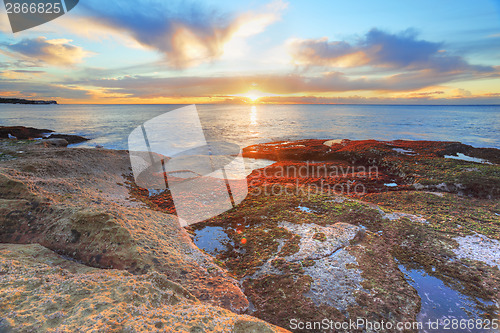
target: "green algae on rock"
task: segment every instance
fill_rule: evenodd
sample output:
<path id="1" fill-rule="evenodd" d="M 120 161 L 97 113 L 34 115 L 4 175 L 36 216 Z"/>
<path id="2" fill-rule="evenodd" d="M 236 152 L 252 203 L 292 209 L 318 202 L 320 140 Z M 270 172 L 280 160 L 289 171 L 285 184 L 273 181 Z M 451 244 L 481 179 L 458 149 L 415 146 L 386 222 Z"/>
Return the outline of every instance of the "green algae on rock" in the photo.
<path id="1" fill-rule="evenodd" d="M 218 252 L 217 259 L 223 262 L 230 271 L 243 278 L 244 289 L 254 306 L 254 315 L 279 325 L 286 325 L 292 317 L 307 321 L 323 317 L 344 319 L 342 302 L 337 300 L 331 307 L 314 301 L 312 269 L 326 271 L 332 267 L 344 273 L 343 281 L 348 281 L 354 270 L 360 272 L 360 288 L 337 290 L 346 293 L 344 299 L 355 298 L 346 308 L 350 318 L 360 317 L 369 320 L 415 321 L 420 310 L 420 297 L 399 268 L 402 264 L 421 269 L 474 300 L 478 310 L 484 318 L 497 318 L 499 309 L 494 306 L 484 306 L 483 301 L 499 302 L 498 288 L 500 275 L 494 261 L 483 262 L 460 251 L 459 238 L 478 233 L 498 239 L 500 222 L 497 202 L 499 183 L 498 149 L 478 149 L 458 143 L 394 141 L 390 142 L 341 140 L 325 144 L 325 140 L 303 140 L 296 142 L 280 142 L 244 148 L 245 156 L 277 160 L 274 164 L 249 176 L 249 181 L 254 190 L 248 198 L 235 209 L 201 224 L 192 226 L 194 232 L 208 225 L 226 226 L 226 233 L 237 244 L 240 235 L 230 230 L 243 229 L 249 244 L 236 251 L 232 248 Z M 309 226 L 312 240 L 319 243 L 326 238 L 322 228 L 340 222 L 347 223 L 366 228 L 366 232 L 340 251 L 354 257 L 356 261 L 343 265 L 339 263 L 320 263 L 316 260 L 305 260 L 290 262 L 285 259 L 304 251 L 301 235 L 284 233 L 280 228 L 286 225 L 296 225 L 292 229 Z M 347 180 L 365 184 L 366 193 L 352 193 L 350 198 L 328 191 L 318 191 L 308 184 L 332 184 Z M 492 164 L 450 160 L 442 156 L 461 152 L 489 160 Z M 322 164 L 332 169 L 336 166 L 355 170 L 343 176 L 315 173 Z M 357 177 L 364 167 L 377 166 L 381 179 L 367 176 Z M 275 195 L 266 189 L 276 184 L 296 187 L 296 191 L 282 191 Z M 389 181 L 397 182 L 395 188 L 385 188 L 379 184 Z M 300 176 L 295 170 L 307 170 L 306 176 Z M 318 318 L 310 313 L 319 313 Z M 498 246 L 493 241 L 490 246 Z"/>

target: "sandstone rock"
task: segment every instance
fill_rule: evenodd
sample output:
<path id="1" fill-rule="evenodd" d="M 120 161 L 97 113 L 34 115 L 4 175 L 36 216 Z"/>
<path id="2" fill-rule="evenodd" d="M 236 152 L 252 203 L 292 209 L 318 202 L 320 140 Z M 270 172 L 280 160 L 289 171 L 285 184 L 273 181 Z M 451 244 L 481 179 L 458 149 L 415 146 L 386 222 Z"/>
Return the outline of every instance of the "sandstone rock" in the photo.
<path id="1" fill-rule="evenodd" d="M 84 142 L 90 140 L 90 139 L 82 137 L 82 136 L 75 135 L 59 134 L 52 134 L 47 138 L 50 139 L 62 139 L 66 140 L 69 144 L 74 144 Z"/>
<path id="2" fill-rule="evenodd" d="M 345 223 L 336 223 L 330 226 L 324 227 L 314 224 L 295 224 L 281 221 L 280 225 L 295 234 L 300 236 L 300 248 L 298 252 L 284 259 L 290 262 L 294 262 L 306 260 L 313 260 L 315 265 L 304 267 L 304 273 L 312 278 L 310 290 L 306 293 L 317 305 L 324 304 L 331 306 L 345 313 L 349 306 L 356 305 L 356 294 L 361 291 L 368 292 L 362 288 L 361 269 L 348 269 L 347 266 L 358 265 L 355 257 L 349 253 L 347 249 L 355 239 L 362 237 L 364 230 L 357 226 Z"/>
<path id="3" fill-rule="evenodd" d="M 66 147 L 69 143 L 65 139 L 59 138 L 50 138 L 42 141 L 40 142 L 44 145 L 47 146 L 62 147 Z"/>
<path id="4" fill-rule="evenodd" d="M 15 331 L 24 331 L 44 332 L 49 331 L 82 332 L 96 331 L 105 332 L 154 332 L 158 331 L 175 332 L 284 332 L 286 331 L 252 317 L 237 315 L 230 311 L 202 303 L 181 286 L 169 281 L 165 275 L 154 272 L 143 275 L 133 275 L 125 271 L 92 268 L 66 259 L 37 244 L 28 245 L 0 244 L 0 319 L 0 328 L 2 332 Z"/>
<path id="5" fill-rule="evenodd" d="M 457 237 L 453 239 L 459 244 L 458 248 L 453 250 L 458 258 L 472 260 L 481 261 L 491 266 L 497 266 L 500 270 L 500 240 L 491 239 L 483 235 L 476 234 L 474 235 L 470 235 L 463 237 Z"/>
<path id="6" fill-rule="evenodd" d="M 8 333 L 12 332 L 12 326 L 11 326 L 9 321 L 5 319 L 0 319 L 0 333 Z"/>
<path id="7" fill-rule="evenodd" d="M 28 146 L 25 154 L 14 160 L 2 162 L 0 182 L 0 242 L 13 243 L 38 243 L 50 249 L 95 267 L 123 269 L 135 274 L 143 274 L 154 271 L 164 274 L 172 281 L 180 284 L 200 300 L 238 312 L 246 311 L 249 304 L 238 283 L 195 246 L 184 229 L 180 227 L 176 217 L 146 208 L 143 204 L 130 200 L 128 188 L 123 184 L 128 181 L 122 176 L 130 173 L 129 155 L 124 151 L 117 151 L 86 149 L 41 149 L 35 146 Z"/>
<path id="8" fill-rule="evenodd" d="M 314 224 L 309 224 L 305 223 L 300 225 L 281 221 L 279 225 L 285 228 L 291 232 L 300 236 L 300 250 L 286 259 L 290 261 L 315 260 L 330 256 L 335 252 L 349 245 L 352 240 L 363 230 L 360 227 L 345 223 L 337 223 L 331 226 L 324 227 Z"/>
<path id="9" fill-rule="evenodd" d="M 273 331 L 270 327 L 262 322 L 241 321 L 243 320 L 236 322 L 233 329 L 233 333 L 272 333 Z"/>

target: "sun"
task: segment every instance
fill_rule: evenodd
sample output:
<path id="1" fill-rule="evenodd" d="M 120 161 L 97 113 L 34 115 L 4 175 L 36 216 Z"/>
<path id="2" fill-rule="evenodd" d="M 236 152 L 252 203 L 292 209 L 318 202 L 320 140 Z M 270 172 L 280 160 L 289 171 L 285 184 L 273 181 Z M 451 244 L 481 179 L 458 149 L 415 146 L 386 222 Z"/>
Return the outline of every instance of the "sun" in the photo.
<path id="1" fill-rule="evenodd" d="M 264 103 L 268 102 L 266 100 L 262 101 L 258 101 L 262 98 L 268 97 L 277 96 L 277 95 L 270 93 L 261 91 L 256 89 L 252 89 L 244 93 L 233 95 L 231 96 L 236 96 L 242 98 L 244 103 L 256 104 L 257 103 Z"/>
<path id="2" fill-rule="evenodd" d="M 260 97 L 254 94 L 247 94 L 245 97 L 249 98 L 253 103 L 255 101 Z"/>
<path id="3" fill-rule="evenodd" d="M 253 102 L 257 101 L 260 97 L 267 96 L 260 91 L 256 90 L 252 90 L 250 91 L 249 91 L 245 94 L 242 96 L 249 99 Z"/>

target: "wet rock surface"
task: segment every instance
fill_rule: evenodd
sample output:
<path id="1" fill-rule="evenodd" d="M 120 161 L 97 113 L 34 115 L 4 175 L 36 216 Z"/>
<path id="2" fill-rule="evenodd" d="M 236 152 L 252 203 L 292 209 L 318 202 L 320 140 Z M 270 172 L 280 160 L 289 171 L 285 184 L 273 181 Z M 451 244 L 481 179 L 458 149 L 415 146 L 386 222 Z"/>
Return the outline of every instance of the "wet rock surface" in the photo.
<path id="1" fill-rule="evenodd" d="M 90 140 L 81 136 L 76 135 L 62 134 L 54 134 L 52 130 L 46 129 L 39 129 L 30 127 L 16 126 L 0 126 L 0 138 L 5 139 L 27 140 L 38 139 L 44 139 L 46 143 L 52 145 L 56 145 L 57 142 L 62 143 L 65 139 L 66 145 L 60 144 L 57 146 L 65 146 L 69 144 L 74 144 L 84 142 Z"/>
<path id="2" fill-rule="evenodd" d="M 315 260 L 314 265 L 305 267 L 304 274 L 310 276 L 312 279 L 310 290 L 304 295 L 309 298 L 317 305 L 324 304 L 328 306 L 333 307 L 346 314 L 350 306 L 357 306 L 356 295 L 362 292 L 369 294 L 369 291 L 364 289 L 362 286 L 363 279 L 361 275 L 362 271 L 358 269 L 351 268 L 358 265 L 356 257 L 349 253 L 349 248 L 345 249 L 340 249 L 328 256 Z"/>
<path id="3" fill-rule="evenodd" d="M 20 140 L 24 140 L 37 138 L 41 138 L 53 132 L 52 130 L 46 129 L 39 129 L 30 127 L 16 126 L 0 126 L 0 137 L 5 139 L 10 138 L 9 135 L 14 137 Z"/>
<path id="4" fill-rule="evenodd" d="M 420 318 L 421 300 L 428 296 L 418 293 L 405 272 L 418 271 L 447 286 L 461 297 L 471 300 L 466 309 L 454 309 L 459 305 L 443 303 L 454 313 L 476 313 L 481 318 L 498 318 L 500 275 L 494 261 L 500 250 L 496 240 L 500 237 L 500 214 L 497 196 L 500 183 L 499 151 L 495 149 L 477 149 L 457 143 L 441 142 L 397 141 L 304 140 L 295 142 L 281 142 L 258 145 L 244 149 L 245 156 L 277 160 L 275 164 L 253 172 L 248 178 L 252 194 L 234 210 L 192 227 L 193 233 L 215 226 L 224 230 L 231 241 L 221 245 L 223 249 L 214 254 L 220 264 L 241 278 L 245 293 L 251 299 L 253 315 L 284 327 L 290 327 L 290 320 L 297 318 L 306 321 L 330 319 L 344 322 L 348 318 L 363 318 L 370 321 L 413 322 Z M 331 191 L 334 184 L 364 184 L 365 192 Z M 327 232 L 337 225 L 351 226 L 356 232 L 348 237 Z M 451 154 L 465 154 L 483 159 L 489 163 L 444 158 Z M 375 173 L 369 171 L 370 165 L 378 168 Z M 430 311 L 425 318 L 436 319 Z M 316 332 L 305 328 L 303 332 Z"/>
<path id="5" fill-rule="evenodd" d="M 90 139 L 80 136 L 76 135 L 60 134 L 52 134 L 46 138 L 48 139 L 46 140 L 55 139 L 62 139 L 68 142 L 68 144 L 73 144 L 89 141 Z"/>
<path id="6" fill-rule="evenodd" d="M 59 138 L 47 138 L 49 139 L 45 139 L 39 143 L 42 144 L 46 146 L 61 147 L 65 147 L 69 144 L 67 140 Z"/>
<path id="7" fill-rule="evenodd" d="M 306 223 L 298 225 L 286 222 L 282 222 L 278 225 L 284 228 L 296 235 L 300 236 L 299 251 L 287 257 L 286 260 L 293 262 L 304 260 L 315 260 L 324 258 L 332 255 L 337 251 L 349 245 L 352 240 L 361 233 L 361 228 L 347 223 L 337 223 L 330 226 L 324 227 L 314 224 L 308 224 Z"/>
<path id="8" fill-rule="evenodd" d="M 454 250 L 454 252 L 458 258 L 479 261 L 483 262 L 490 266 L 495 266 L 500 269 L 500 241 L 498 240 L 491 239 L 483 235 L 479 235 L 470 235 L 462 237 L 457 237 L 453 239 L 458 243 L 458 248 Z"/>
<path id="9" fill-rule="evenodd" d="M 500 162 L 500 150 L 492 148 L 477 148 L 457 142 L 425 141 L 404 141 L 348 140 L 303 140 L 291 142 L 277 142 L 255 145 L 243 149 L 243 157 L 263 158 L 278 161 L 277 166 L 292 162 L 298 167 L 303 166 L 305 161 L 322 162 L 321 166 L 334 167 L 334 173 L 337 177 L 325 177 L 324 169 L 314 168 L 314 163 L 308 163 L 309 178 L 322 178 L 325 183 L 337 184 L 341 181 L 356 181 L 363 184 L 369 192 L 380 192 L 386 190 L 383 185 L 389 183 L 395 184 L 394 191 L 413 189 L 451 192 L 485 198 L 500 198 L 500 174 L 497 167 Z M 480 163 L 448 158 L 444 156 L 457 156 L 459 154 L 483 160 L 489 163 Z M 369 166 L 376 167 L 378 176 L 374 178 Z M 342 178 L 338 177 L 339 167 Z"/>

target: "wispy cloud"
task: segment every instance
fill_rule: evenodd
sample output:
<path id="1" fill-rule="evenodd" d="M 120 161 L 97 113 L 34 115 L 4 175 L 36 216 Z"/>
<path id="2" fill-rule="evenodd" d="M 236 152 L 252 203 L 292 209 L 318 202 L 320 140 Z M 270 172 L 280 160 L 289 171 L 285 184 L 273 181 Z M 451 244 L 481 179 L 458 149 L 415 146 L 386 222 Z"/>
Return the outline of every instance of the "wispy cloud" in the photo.
<path id="1" fill-rule="evenodd" d="M 54 84 L 43 82 L 36 82 L 23 80 L 13 79 L 7 77 L 0 80 L 0 96 L 14 96 L 24 98 L 37 98 L 58 99 L 60 98 L 73 100 L 78 99 L 88 99 L 91 95 L 90 91 L 79 87 Z"/>
<path id="2" fill-rule="evenodd" d="M 152 0 L 126 3 L 118 0 L 96 1 L 86 1 L 80 5 L 84 12 L 84 20 L 103 29 L 107 29 L 127 35 L 140 45 L 160 52 L 164 55 L 169 66 L 175 68 L 184 68 L 215 60 L 223 54 L 225 44 L 235 37 L 247 37 L 262 32 L 267 26 L 280 19 L 281 15 L 287 4 L 281 0 L 277 0 L 254 12 L 247 12 L 239 15 L 223 14 L 217 11 L 205 8 L 198 3 L 177 3 Z"/>
<path id="3" fill-rule="evenodd" d="M 307 76 L 298 74 L 233 76 L 217 76 L 205 77 L 201 76 L 185 77 L 175 77 L 161 78 L 149 76 L 128 76 L 106 79 L 91 79 L 59 82 L 61 84 L 69 84 L 107 89 L 133 97 L 141 98 L 176 97 L 206 97 L 222 95 L 236 95 L 254 89 L 267 93 L 280 95 L 326 93 L 354 91 L 404 92 L 416 90 L 437 85 L 448 82 L 465 78 L 462 74 L 449 73 L 437 76 L 429 71 L 417 71 L 419 72 L 390 75 L 384 77 L 358 78 L 352 77 L 340 72 L 331 72 L 318 76 Z M 487 73 L 483 77 L 492 77 L 499 75 Z"/>
<path id="4" fill-rule="evenodd" d="M 16 43 L 0 45 L 3 53 L 15 58 L 19 58 L 19 56 L 29 62 L 37 61 L 41 63 L 44 63 L 55 66 L 72 66 L 83 61 L 84 58 L 92 54 L 86 51 L 81 47 L 70 44 L 71 40 L 63 39 L 54 39 L 50 40 L 44 37 L 37 37 L 39 38 L 28 39 L 24 39 Z"/>

